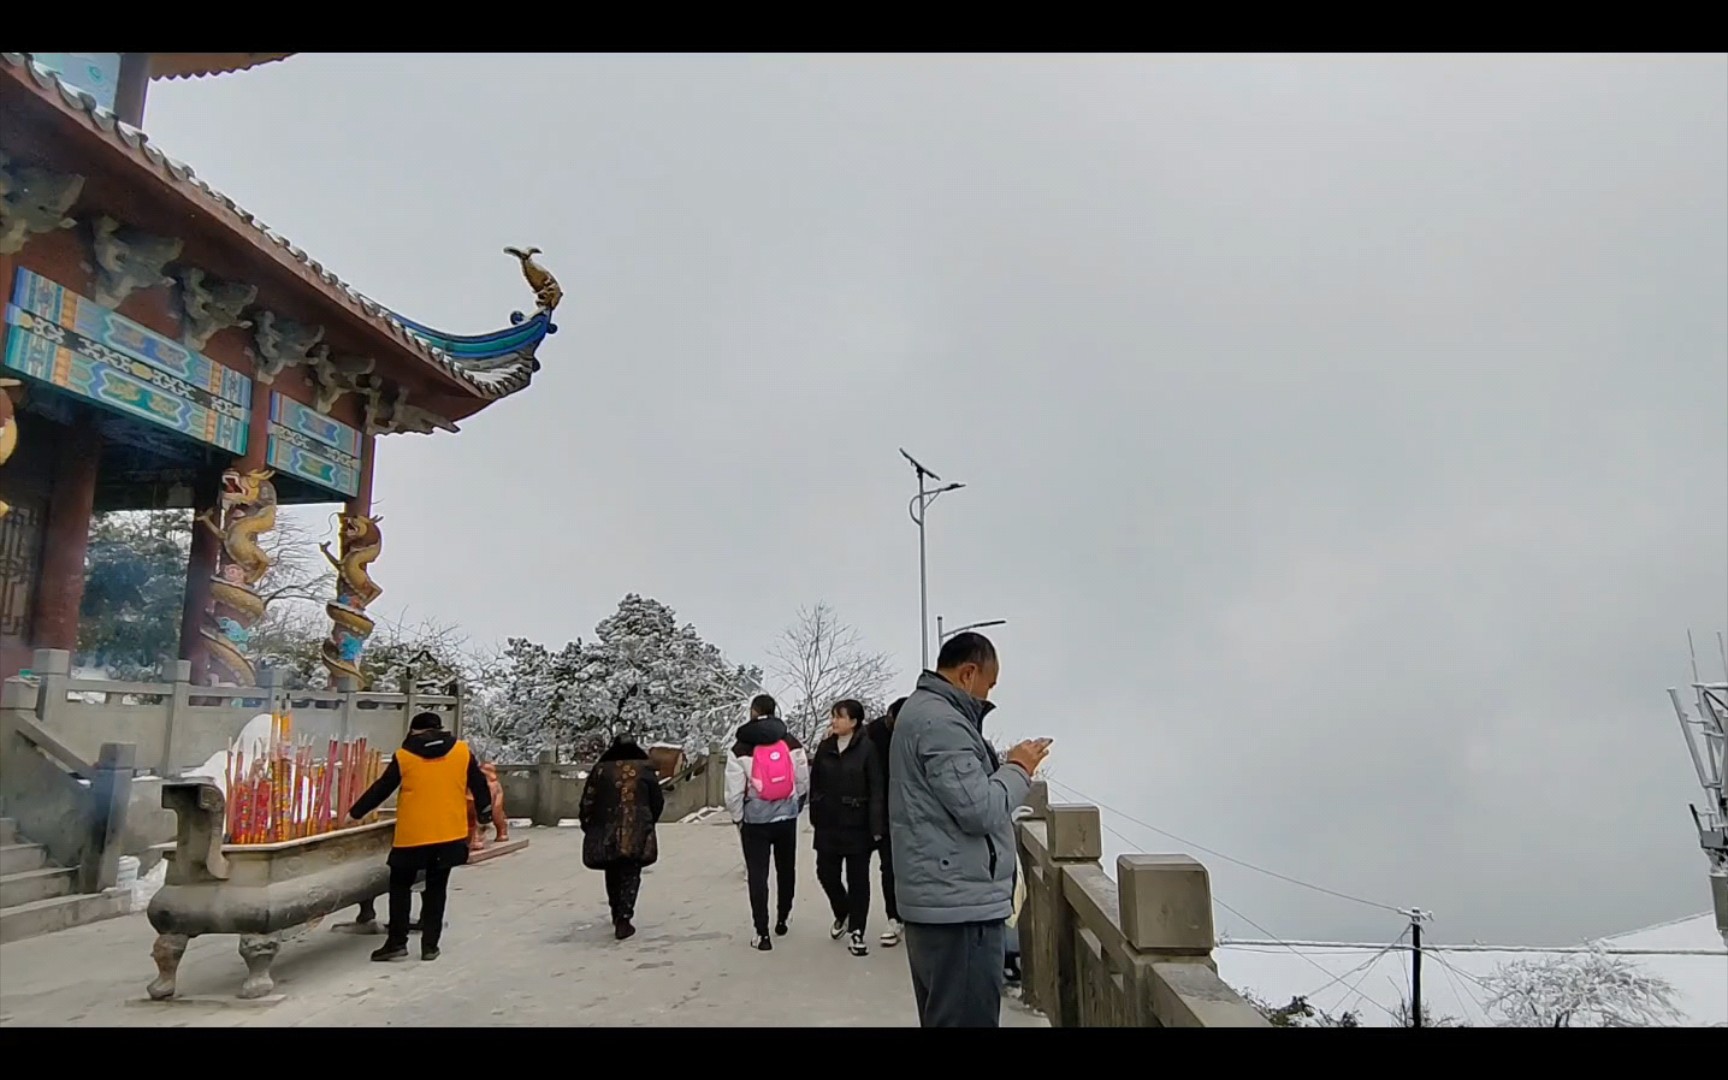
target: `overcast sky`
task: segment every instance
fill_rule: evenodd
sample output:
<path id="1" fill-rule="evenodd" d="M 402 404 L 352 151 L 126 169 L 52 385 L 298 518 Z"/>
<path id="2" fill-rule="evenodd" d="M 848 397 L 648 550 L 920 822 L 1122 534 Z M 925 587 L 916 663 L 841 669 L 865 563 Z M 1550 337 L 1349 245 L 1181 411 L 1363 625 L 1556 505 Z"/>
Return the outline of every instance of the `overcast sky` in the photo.
<path id="1" fill-rule="evenodd" d="M 1686 807 L 1701 796 L 1663 689 L 1686 683 L 1689 626 L 1709 659 L 1728 620 L 1728 62 L 1723 58 L 306 56 L 229 78 L 155 85 L 145 125 L 158 143 L 362 291 L 418 320 L 462 333 L 494 329 L 531 300 L 503 244 L 535 244 L 567 292 L 534 385 L 445 435 L 384 440 L 376 491 L 386 539 L 380 608 L 460 623 L 475 640 L 585 636 L 628 590 L 661 598 L 738 660 L 757 661 L 799 606 L 824 599 L 912 677 L 918 664 L 917 552 L 902 445 L 964 489 L 930 510 L 931 605 L 952 624 L 1003 617 L 997 734 L 1054 736 L 1053 777 L 1143 821 L 1247 861 L 1351 894 L 1434 910 L 1436 939 L 1547 943 L 1619 931 L 1708 908 L 1705 865 Z M 1399 917 L 1300 889 L 1204 855 L 1219 898 L 1276 936 L 1391 941 Z M 1108 812 L 1110 852 L 1185 848 Z M 1246 937 L 1262 931 L 1222 910 L 1218 929 Z"/>

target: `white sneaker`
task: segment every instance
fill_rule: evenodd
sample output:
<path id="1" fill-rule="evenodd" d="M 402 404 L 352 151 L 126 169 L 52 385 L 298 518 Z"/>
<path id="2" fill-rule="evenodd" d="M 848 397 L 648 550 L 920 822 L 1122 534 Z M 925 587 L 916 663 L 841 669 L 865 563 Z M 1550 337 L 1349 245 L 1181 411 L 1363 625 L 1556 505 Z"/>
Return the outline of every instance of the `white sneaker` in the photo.
<path id="1" fill-rule="evenodd" d="M 840 917 L 835 920 L 831 927 L 830 936 L 831 940 L 837 940 L 846 933 L 848 925 L 848 919 L 845 917 Z"/>
<path id="2" fill-rule="evenodd" d="M 863 931 L 855 931 L 850 936 L 849 951 L 854 956 L 861 957 L 869 954 Z"/>
<path id="3" fill-rule="evenodd" d="M 901 924 L 897 921 L 890 921 L 880 936 L 880 944 L 884 947 L 893 947 L 899 944 L 901 937 Z"/>

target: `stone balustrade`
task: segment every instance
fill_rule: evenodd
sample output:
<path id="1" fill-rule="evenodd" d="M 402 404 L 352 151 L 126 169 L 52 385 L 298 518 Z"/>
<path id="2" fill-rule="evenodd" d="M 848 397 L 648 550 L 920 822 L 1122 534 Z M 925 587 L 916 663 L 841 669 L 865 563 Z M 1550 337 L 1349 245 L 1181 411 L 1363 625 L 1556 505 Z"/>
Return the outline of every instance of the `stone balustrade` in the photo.
<path id="1" fill-rule="evenodd" d="M 188 662 L 179 661 L 173 682 L 135 683 L 73 677 L 69 653 L 42 649 L 34 656 L 32 709 L 36 724 L 83 759 L 94 760 L 104 742 L 133 743 L 137 770 L 170 777 L 200 765 L 229 748 L 246 724 L 258 715 L 286 707 L 293 715 L 295 733 L 321 739 L 366 737 L 372 747 L 391 751 L 402 742 L 410 717 L 425 710 L 446 715 L 445 728 L 461 732 L 461 695 L 365 692 L 353 690 L 292 690 L 281 687 L 277 671 L 261 669 L 259 687 L 208 687 L 192 684 Z"/>
<path id="2" fill-rule="evenodd" d="M 53 862 L 78 867 L 80 892 L 98 892 L 114 884 L 120 854 L 139 856 L 146 870 L 176 833 L 174 815 L 162 807 L 162 783 L 226 751 L 253 718 L 283 708 L 293 713 L 295 733 L 319 740 L 366 738 L 372 747 L 388 752 L 401 744 L 412 716 L 425 710 L 444 714 L 447 729 L 461 731 L 461 695 L 285 689 L 273 671 L 260 671 L 260 687 L 204 687 L 190 683 L 190 664 L 179 662 L 173 682 L 132 682 L 74 677 L 67 651 L 38 650 L 29 677 L 8 678 L 0 689 L 0 798 L 25 835 L 44 846 Z"/>
<path id="3" fill-rule="evenodd" d="M 556 763 L 552 751 L 544 751 L 534 764 L 495 764 L 506 807 L 512 817 L 530 819 L 534 825 L 550 827 L 576 817 L 590 764 Z M 724 794 L 723 752 L 716 746 L 706 755 L 690 759 L 680 771 L 660 783 L 667 798 L 661 822 L 674 823 L 703 808 L 721 806 Z"/>
<path id="4" fill-rule="evenodd" d="M 1021 871 L 1026 892 L 1018 923 L 1026 999 L 1057 1027 L 1267 1027 L 1265 1018 L 1219 978 L 1211 955 L 1215 942 L 1209 879 L 1205 866 L 1183 854 L 1136 854 L 1119 856 L 1115 881 L 1101 867 L 1102 833 L 1097 806 L 1049 803 L 1047 786 L 1038 783 L 1017 830 Z"/>

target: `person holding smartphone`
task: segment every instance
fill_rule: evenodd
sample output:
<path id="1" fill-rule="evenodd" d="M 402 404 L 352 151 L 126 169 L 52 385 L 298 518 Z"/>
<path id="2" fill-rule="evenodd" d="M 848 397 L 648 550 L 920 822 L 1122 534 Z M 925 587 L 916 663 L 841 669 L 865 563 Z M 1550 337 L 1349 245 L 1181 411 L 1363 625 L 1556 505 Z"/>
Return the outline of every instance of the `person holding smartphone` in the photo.
<path id="1" fill-rule="evenodd" d="M 981 730 L 1000 671 L 994 644 L 980 634 L 964 631 L 943 644 L 935 672 L 925 672 L 899 712 L 890 746 L 889 819 L 896 893 L 921 1027 L 999 1027 L 1006 953 L 1005 922 L 1013 913 L 1016 861 L 1013 813 L 1027 799 L 1035 772 L 1048 753 L 1051 739 L 1029 740 L 1015 745 L 1001 761 Z"/>

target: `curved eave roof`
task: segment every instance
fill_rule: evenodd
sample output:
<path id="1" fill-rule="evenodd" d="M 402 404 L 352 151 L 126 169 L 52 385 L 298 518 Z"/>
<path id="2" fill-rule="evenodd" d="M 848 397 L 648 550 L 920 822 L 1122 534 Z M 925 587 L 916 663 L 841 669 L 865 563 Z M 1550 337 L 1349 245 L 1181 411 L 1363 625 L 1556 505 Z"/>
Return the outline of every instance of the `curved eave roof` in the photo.
<path id="1" fill-rule="evenodd" d="M 21 53 L 0 53 L 0 71 L 36 91 L 37 95 L 123 150 L 131 158 L 202 207 L 210 216 L 255 239 L 261 249 L 271 250 L 307 271 L 323 289 L 328 299 L 359 314 L 363 319 L 447 377 L 468 394 L 484 401 L 500 399 L 526 387 L 539 363 L 529 354 L 477 362 L 462 359 L 437 346 L 437 340 L 461 341 L 424 329 L 411 329 L 400 318 L 337 277 L 287 239 L 195 175 L 191 168 L 158 149 L 144 132 L 118 119 L 112 111 L 100 106 L 92 95 L 75 87 Z M 496 335 L 514 332 L 515 326 Z"/>
<path id="2" fill-rule="evenodd" d="M 275 53 L 150 53 L 150 78 L 155 79 L 175 79 L 194 78 L 232 73 L 281 60 L 296 54 L 292 52 Z"/>

